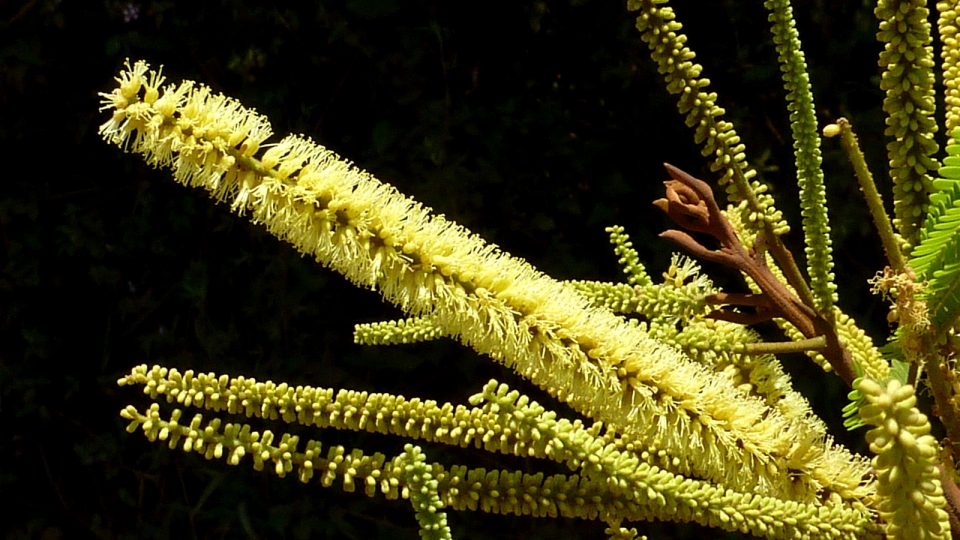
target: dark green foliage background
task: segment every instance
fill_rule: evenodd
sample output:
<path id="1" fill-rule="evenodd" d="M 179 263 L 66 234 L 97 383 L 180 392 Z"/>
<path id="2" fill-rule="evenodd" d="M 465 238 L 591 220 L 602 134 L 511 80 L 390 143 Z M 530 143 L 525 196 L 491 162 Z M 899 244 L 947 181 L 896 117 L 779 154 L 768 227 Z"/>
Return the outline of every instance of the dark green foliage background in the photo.
<path id="1" fill-rule="evenodd" d="M 342 492 L 183 454 L 126 433 L 117 412 L 128 403 L 147 404 L 137 389 L 117 388 L 115 380 L 140 362 L 294 383 L 389 392 L 462 403 L 492 376 L 548 399 L 499 366 L 451 342 L 392 348 L 363 348 L 352 344 L 352 324 L 399 316 L 369 291 L 358 290 L 202 195 L 172 183 L 168 174 L 99 141 L 98 91 L 108 91 L 126 56 L 163 66 L 171 81 L 195 78 L 269 116 L 278 134 L 304 133 L 559 279 L 621 279 L 603 227 L 624 224 L 654 275 L 665 269 L 672 248 L 655 236 L 670 225 L 649 204 L 661 194 L 663 160 L 710 178 L 621 1 L 576 0 L 467 3 L 385 0 L 346 0 L 284 4 L 244 2 L 81 2 L 36 0 L 0 3 L 0 306 L 0 490 L 6 500 L 0 514 L 0 529 L 6 538 L 417 538 L 417 527 L 408 504 Z M 775 59 L 760 2 L 678 2 L 675 7 L 753 158 L 796 223 L 790 243 L 802 257 L 788 124 Z M 817 1 L 796 4 L 823 122 L 849 115 L 880 172 L 883 160 L 873 19 L 868 5 Z M 831 140 L 826 157 L 842 306 L 879 336 L 885 330 L 881 303 L 867 294 L 864 280 L 881 266 L 880 253 L 844 158 Z M 456 538 L 595 538 L 603 533 L 597 523 L 452 513 Z M 800 358 L 786 360 L 822 414 L 837 427 L 844 390 Z M 425 445 L 430 458 L 446 463 L 560 472 L 547 464 Z M 404 441 L 346 433 L 307 433 L 328 443 L 395 453 Z M 638 524 L 656 538 L 677 538 L 719 534 L 689 526 Z M 743 287 L 721 269 L 708 268 L 732 287 Z"/>

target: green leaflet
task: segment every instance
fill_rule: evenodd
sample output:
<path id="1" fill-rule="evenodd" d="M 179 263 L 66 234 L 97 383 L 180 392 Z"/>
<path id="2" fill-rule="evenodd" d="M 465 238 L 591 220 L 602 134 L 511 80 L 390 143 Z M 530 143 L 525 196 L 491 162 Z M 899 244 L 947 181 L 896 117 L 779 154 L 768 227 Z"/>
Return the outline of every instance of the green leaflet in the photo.
<path id="1" fill-rule="evenodd" d="M 925 291 L 925 298 L 928 304 L 930 322 L 940 328 L 951 325 L 960 314 L 960 144 L 947 146 L 947 156 L 944 161 L 944 166 L 938 171 L 941 178 L 934 180 L 934 187 L 938 190 L 931 197 L 927 216 L 921 234 L 921 242 L 913 251 L 910 265 L 916 273 L 918 281 L 929 281 Z M 960 129 L 956 129 L 952 134 L 954 138 L 960 136 Z"/>
<path id="2" fill-rule="evenodd" d="M 945 179 L 955 180 L 960 179 L 960 166 L 955 165 L 951 166 L 945 166 L 938 170 L 938 174 Z"/>

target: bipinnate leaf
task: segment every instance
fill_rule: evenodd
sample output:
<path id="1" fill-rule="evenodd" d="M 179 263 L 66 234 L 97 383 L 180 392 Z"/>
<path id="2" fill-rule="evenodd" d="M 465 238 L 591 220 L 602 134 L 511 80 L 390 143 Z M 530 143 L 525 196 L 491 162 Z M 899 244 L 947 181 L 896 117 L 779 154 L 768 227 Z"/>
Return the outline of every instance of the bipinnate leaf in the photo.
<path id="1" fill-rule="evenodd" d="M 920 281 L 929 281 L 925 293 L 931 323 L 939 328 L 948 327 L 960 314 L 960 144 L 947 146 L 948 157 L 944 159 L 944 165 L 938 172 L 941 178 L 934 180 L 934 186 L 938 191 L 931 196 L 931 202 L 921 235 L 921 242 L 913 251 L 910 264 Z M 960 130 L 954 130 L 953 137 L 960 135 Z"/>

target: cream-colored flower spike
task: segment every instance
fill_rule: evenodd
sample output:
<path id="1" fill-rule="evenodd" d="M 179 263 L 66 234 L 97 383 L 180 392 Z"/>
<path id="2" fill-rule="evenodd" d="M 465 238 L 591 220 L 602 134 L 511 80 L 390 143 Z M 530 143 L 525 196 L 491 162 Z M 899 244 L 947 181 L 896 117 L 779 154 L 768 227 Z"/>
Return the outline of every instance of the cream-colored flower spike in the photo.
<path id="1" fill-rule="evenodd" d="M 500 361 L 587 416 L 602 421 L 644 447 L 673 456 L 671 471 L 745 491 L 811 503 L 831 497 L 857 501 L 872 494 L 867 465 L 802 418 L 786 418 L 757 398 L 732 388 L 726 381 L 608 311 L 592 306 L 570 286 L 552 279 L 406 197 L 308 139 L 290 136 L 260 152 L 271 131 L 268 121 L 235 101 L 190 82 L 161 89 L 162 77 L 140 61 L 119 76 L 120 87 L 103 96 L 103 108 L 113 115 L 100 129 L 106 140 L 144 155 L 149 164 L 172 168 L 178 181 L 204 189 L 312 257 L 360 285 L 374 289 L 412 316 L 429 316 L 446 334 Z"/>

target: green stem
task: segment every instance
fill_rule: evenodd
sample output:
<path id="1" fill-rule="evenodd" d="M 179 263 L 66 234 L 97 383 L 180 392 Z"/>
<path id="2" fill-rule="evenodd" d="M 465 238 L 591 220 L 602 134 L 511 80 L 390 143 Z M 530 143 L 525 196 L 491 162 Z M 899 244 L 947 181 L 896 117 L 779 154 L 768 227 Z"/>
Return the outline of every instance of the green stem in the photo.
<path id="1" fill-rule="evenodd" d="M 818 336 L 816 337 L 803 339 L 795 341 L 777 342 L 762 342 L 746 344 L 744 354 L 751 355 L 769 354 L 800 353 L 813 350 L 820 350 L 826 348 L 828 339 L 824 336 Z"/>
<path id="2" fill-rule="evenodd" d="M 891 267 L 898 273 L 903 273 L 907 265 L 891 223 L 890 219 L 884 208 L 882 198 L 877 189 L 859 146 L 857 138 L 852 129 L 850 122 L 844 118 L 839 118 L 835 125 L 839 128 L 842 142 L 855 173 L 880 236 L 884 250 Z M 829 137 L 837 134 L 836 130 L 825 130 L 825 135 Z"/>

